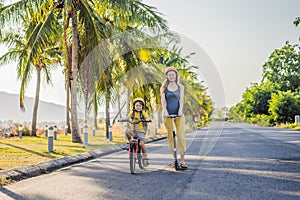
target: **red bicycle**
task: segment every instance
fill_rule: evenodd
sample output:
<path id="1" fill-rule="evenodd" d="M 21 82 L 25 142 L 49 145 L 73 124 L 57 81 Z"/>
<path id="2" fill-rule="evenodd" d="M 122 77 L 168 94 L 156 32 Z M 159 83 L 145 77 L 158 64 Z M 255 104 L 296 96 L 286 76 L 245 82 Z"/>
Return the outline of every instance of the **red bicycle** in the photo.
<path id="1" fill-rule="evenodd" d="M 140 169 L 144 169 L 142 153 L 142 150 L 140 144 L 140 140 L 137 134 L 137 124 L 141 123 L 142 122 L 151 122 L 151 120 L 143 120 L 133 121 L 129 119 L 120 119 L 119 122 L 127 122 L 131 124 L 133 124 L 133 137 L 130 139 L 129 144 L 129 154 L 130 166 L 130 170 L 131 174 L 134 174 L 135 172 L 135 168 L 137 162 L 138 164 Z"/>

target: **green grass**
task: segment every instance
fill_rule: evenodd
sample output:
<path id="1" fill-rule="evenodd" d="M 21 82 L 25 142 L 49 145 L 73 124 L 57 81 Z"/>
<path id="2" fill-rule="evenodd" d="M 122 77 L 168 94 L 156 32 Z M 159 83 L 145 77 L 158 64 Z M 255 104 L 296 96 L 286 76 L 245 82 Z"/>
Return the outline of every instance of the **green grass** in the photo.
<path id="1" fill-rule="evenodd" d="M 53 148 L 54 152 L 48 152 L 48 138 L 41 134 L 35 137 L 29 136 L 23 136 L 21 140 L 17 137 L 5 138 L 0 138 L 0 171 L 5 170 L 11 169 L 19 167 L 33 164 L 67 156 L 75 155 L 95 150 L 100 150 L 113 145 L 123 144 L 127 142 L 124 138 L 124 127 L 120 125 L 115 125 L 112 130 L 113 132 L 113 138 L 112 143 L 106 139 L 104 131 L 102 129 L 96 130 L 96 136 L 92 136 L 92 129 L 89 130 L 88 142 L 88 146 L 86 148 L 83 144 L 77 143 L 72 143 L 72 139 L 70 134 L 66 136 L 61 132 L 57 136 L 57 140 L 54 140 L 54 144 Z M 158 135 L 165 131 L 163 130 L 159 130 Z M 154 133 L 153 129 L 150 133 Z M 83 135 L 81 135 L 82 141 L 83 139 Z"/>
<path id="2" fill-rule="evenodd" d="M 300 124 L 290 123 L 291 124 L 288 123 L 286 124 L 280 124 L 279 127 L 283 128 L 287 128 L 295 130 L 300 131 Z"/>
<path id="3" fill-rule="evenodd" d="M 79 154 L 98 149 L 102 149 L 106 147 L 118 144 L 125 143 L 124 137 L 121 137 L 117 135 L 113 137 L 113 142 L 109 142 L 104 135 L 96 136 L 89 135 L 89 145 L 86 147 L 79 143 L 72 143 L 71 135 L 63 136 L 65 135 L 58 135 L 56 140 L 54 140 L 54 146 L 53 148 L 54 152 L 48 152 L 48 138 L 42 135 L 36 137 L 24 136 L 20 140 L 18 137 L 6 138 L 0 138 L 0 171 L 28 165 L 49 160 L 66 156 Z"/>

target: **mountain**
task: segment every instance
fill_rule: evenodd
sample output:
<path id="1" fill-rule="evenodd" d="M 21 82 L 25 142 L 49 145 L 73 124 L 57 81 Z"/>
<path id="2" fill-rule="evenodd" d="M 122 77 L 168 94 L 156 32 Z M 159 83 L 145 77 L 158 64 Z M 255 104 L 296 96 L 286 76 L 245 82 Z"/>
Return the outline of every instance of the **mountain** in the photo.
<path id="1" fill-rule="evenodd" d="M 19 107 L 19 95 L 17 94 L 12 94 L 0 91 L 0 121 L 13 120 L 11 121 L 19 122 L 28 121 L 26 122 L 32 121 L 33 108 L 34 104 L 34 98 L 30 97 L 25 97 L 25 112 L 22 112 Z M 60 105 L 52 103 L 41 101 L 40 100 L 39 104 L 37 120 L 39 122 L 45 121 L 49 122 L 54 121 L 65 121 L 65 106 Z"/>

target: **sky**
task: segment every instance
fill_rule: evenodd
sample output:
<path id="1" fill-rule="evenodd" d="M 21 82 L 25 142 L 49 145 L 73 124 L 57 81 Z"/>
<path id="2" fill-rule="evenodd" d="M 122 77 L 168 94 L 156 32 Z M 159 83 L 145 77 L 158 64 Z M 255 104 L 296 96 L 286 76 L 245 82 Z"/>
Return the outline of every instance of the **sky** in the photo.
<path id="1" fill-rule="evenodd" d="M 286 41 L 290 41 L 291 44 L 299 43 L 298 39 L 300 35 L 300 27 L 295 27 L 293 24 L 294 19 L 299 16 L 300 0 L 294 0 L 213 0 L 144 0 L 143 3 L 156 7 L 158 10 L 168 22 L 170 29 L 184 37 L 195 45 L 183 46 L 186 52 L 197 52 L 201 50 L 200 54 L 206 55 L 205 59 L 209 59 L 211 67 L 216 69 L 212 71 L 201 71 L 204 80 L 208 82 L 207 86 L 213 96 L 219 94 L 224 93 L 224 104 L 227 106 L 232 106 L 239 102 L 246 87 L 250 87 L 252 83 L 256 83 L 261 80 L 262 66 L 274 50 L 283 47 Z M 64 78 L 62 74 L 62 69 L 58 69 L 52 73 L 52 85 L 42 85 L 40 99 L 45 101 L 63 105 L 65 104 Z M 19 94 L 20 81 L 17 80 L 16 66 L 12 65 L 0 67 L 0 91 Z M 33 98 L 35 94 L 35 81 L 33 79 L 27 88 L 25 95 Z M 214 88 L 213 83 L 214 76 L 221 81 L 223 91 Z M 5 50 L 5 47 L 0 47 L 1 56 Z"/>

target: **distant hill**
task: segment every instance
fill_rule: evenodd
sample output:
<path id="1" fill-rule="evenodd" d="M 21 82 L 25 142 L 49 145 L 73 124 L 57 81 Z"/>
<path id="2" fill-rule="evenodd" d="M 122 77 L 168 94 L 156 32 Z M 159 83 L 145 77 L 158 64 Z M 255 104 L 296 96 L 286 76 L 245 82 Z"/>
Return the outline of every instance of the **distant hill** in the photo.
<path id="1" fill-rule="evenodd" d="M 18 122 L 28 121 L 26 122 L 32 121 L 32 117 L 34 101 L 34 98 L 29 97 L 25 97 L 25 108 L 26 108 L 25 112 L 22 112 L 19 107 L 19 95 L 17 94 L 11 94 L 4 92 L 0 91 L 0 119 L 1 121 L 6 120 L 12 120 Z M 52 121 L 65 121 L 65 107 L 57 104 L 41 101 L 39 103 L 38 115 L 38 119 L 37 117 L 38 122 L 47 121 L 47 122 Z"/>

